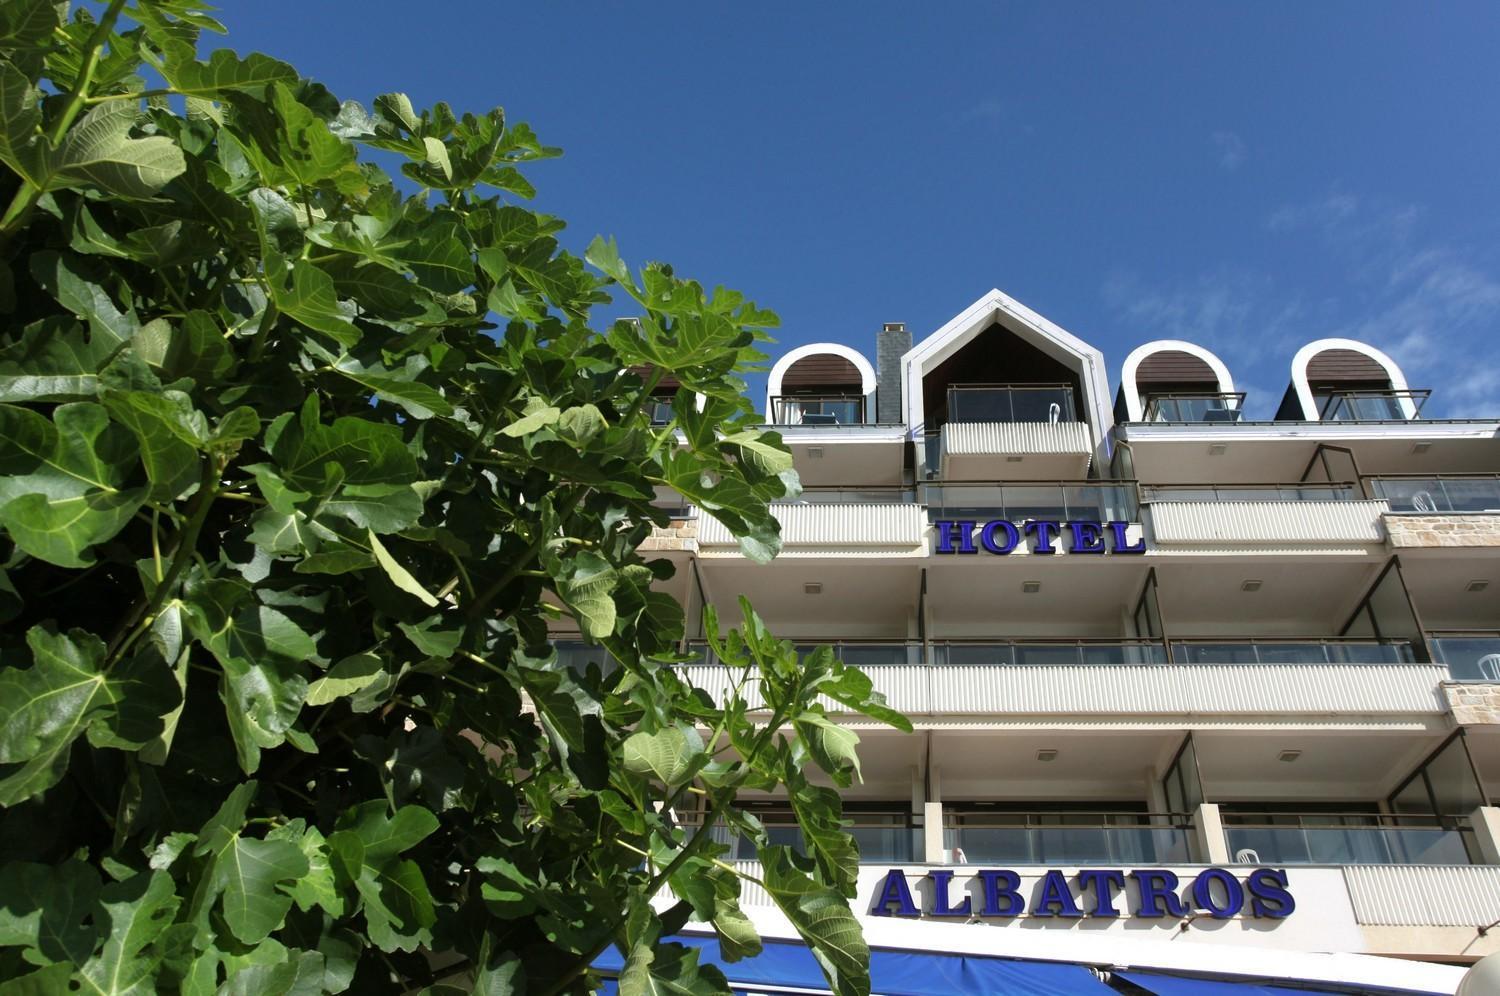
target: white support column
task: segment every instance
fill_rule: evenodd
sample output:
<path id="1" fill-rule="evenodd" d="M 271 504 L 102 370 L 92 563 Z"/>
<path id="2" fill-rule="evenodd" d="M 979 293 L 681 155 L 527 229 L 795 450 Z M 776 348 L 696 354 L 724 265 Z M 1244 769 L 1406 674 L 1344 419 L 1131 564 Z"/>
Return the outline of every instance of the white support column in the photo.
<path id="1" fill-rule="evenodd" d="M 1160 774 L 1152 767 L 1146 767 L 1143 772 L 1143 778 L 1150 811 L 1154 813 L 1168 813 L 1168 805 Z"/>
<path id="2" fill-rule="evenodd" d="M 946 856 L 944 846 L 943 819 L 942 804 L 938 802 L 927 802 L 924 806 L 924 839 L 925 861 L 934 864 L 946 863 Z"/>
<path id="3" fill-rule="evenodd" d="M 1500 864 L 1500 807 L 1490 806 L 1480 806 L 1469 817 L 1472 825 L 1476 847 L 1480 856 L 1480 863 L 1491 865 Z"/>
<path id="4" fill-rule="evenodd" d="M 1192 814 L 1192 843 L 1196 858 L 1209 864 L 1220 865 L 1229 863 L 1230 857 L 1219 809 L 1216 803 L 1201 803 Z"/>

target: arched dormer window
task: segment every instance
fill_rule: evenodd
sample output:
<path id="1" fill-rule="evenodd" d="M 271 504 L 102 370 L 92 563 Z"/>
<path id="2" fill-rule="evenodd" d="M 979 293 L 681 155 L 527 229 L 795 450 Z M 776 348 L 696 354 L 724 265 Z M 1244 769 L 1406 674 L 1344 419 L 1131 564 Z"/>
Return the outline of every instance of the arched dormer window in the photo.
<path id="1" fill-rule="evenodd" d="M 1234 383 L 1227 367 L 1215 354 L 1195 344 L 1179 340 L 1160 340 L 1140 346 L 1129 354 L 1122 368 L 1120 390 L 1116 400 L 1116 417 L 1118 421 L 1213 422 L 1237 421 L 1241 416 L 1244 394 L 1234 392 Z"/>
<path id="2" fill-rule="evenodd" d="M 1417 418 L 1429 392 L 1409 390 L 1403 371 L 1390 356 L 1372 346 L 1355 340 L 1332 338 L 1315 341 L 1302 347 L 1293 359 L 1290 386 L 1276 418 L 1312 421 L 1403 421 Z"/>
<path id="3" fill-rule="evenodd" d="M 837 343 L 815 343 L 792 350 L 776 362 L 769 375 L 766 411 L 769 421 L 776 425 L 855 425 L 867 423 L 873 414 L 876 375 L 872 365 L 857 351 Z"/>

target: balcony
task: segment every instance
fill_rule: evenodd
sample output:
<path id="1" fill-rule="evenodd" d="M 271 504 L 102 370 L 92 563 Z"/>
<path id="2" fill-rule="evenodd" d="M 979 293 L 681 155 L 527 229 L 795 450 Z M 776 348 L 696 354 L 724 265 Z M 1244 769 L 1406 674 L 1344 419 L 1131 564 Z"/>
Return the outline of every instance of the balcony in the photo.
<path id="1" fill-rule="evenodd" d="M 1231 423 L 1241 421 L 1246 394 L 1242 392 L 1228 393 L 1182 393 L 1149 395 L 1142 419 L 1147 422 L 1186 423 Z"/>
<path id="2" fill-rule="evenodd" d="M 1430 390 L 1351 390 L 1316 393 L 1319 420 L 1325 422 L 1401 422 L 1419 419 L 1421 410 L 1430 396 Z"/>
<path id="3" fill-rule="evenodd" d="M 818 499 L 774 504 L 771 510 L 781 526 L 782 556 L 864 557 L 925 556 L 928 527 L 922 505 L 902 500 L 901 490 L 870 489 L 859 491 L 833 491 L 833 500 Z M 706 512 L 700 515 L 697 542 L 701 556 L 740 556 L 736 537 L 718 520 Z M 870 497 L 887 499 L 882 501 L 859 500 Z"/>
<path id="4" fill-rule="evenodd" d="M 1084 715 L 1108 715 L 1128 724 L 1133 718 L 1163 715 L 1268 715 L 1284 721 L 1290 715 L 1442 715 L 1436 689 L 1448 674 L 1442 665 L 1412 662 L 1412 648 L 1399 642 L 1324 640 L 1224 642 L 1174 641 L 1170 648 L 1151 640 L 1021 640 L 1017 641 L 845 642 L 831 644 L 837 657 L 866 671 L 893 708 L 911 715 L 1057 716 L 1071 722 Z M 708 661 L 684 667 L 684 677 L 718 699 L 728 691 L 730 675 L 720 664 Z M 829 711 L 845 711 L 837 702 L 823 700 Z M 751 708 L 763 705 L 751 689 Z M 798 648 L 810 653 L 815 643 Z"/>
<path id="5" fill-rule="evenodd" d="M 1087 471 L 1092 455 L 1092 439 L 1087 424 L 1078 420 L 1071 386 L 1065 385 L 962 385 L 948 388 L 947 419 L 938 431 L 927 436 L 927 475 L 948 479 L 977 479 L 1024 476 L 1036 478 L 1082 477 Z"/>
<path id="6" fill-rule="evenodd" d="M 864 398 L 858 395 L 836 394 L 821 395 L 788 395 L 774 396 L 770 399 L 772 423 L 777 426 L 795 426 L 799 425 L 829 427 L 860 425 L 865 423 Z"/>
<path id="7" fill-rule="evenodd" d="M 1148 504 L 1153 534 L 1157 545 L 1242 546 L 1277 548 L 1308 545 L 1365 546 L 1382 543 L 1386 536 L 1381 516 L 1389 509 L 1385 500 L 1363 500 L 1353 484 L 1221 485 L 1188 485 L 1142 489 L 1142 500 Z"/>
<path id="8" fill-rule="evenodd" d="M 1262 865 L 1467 865 L 1477 861 L 1472 829 L 1467 818 L 1378 814 L 1374 813 L 1334 814 L 1261 813 L 1237 814 L 1222 812 L 1227 848 L 1235 863 Z"/>
<path id="9" fill-rule="evenodd" d="M 945 808 L 943 845 L 947 859 L 953 864 L 1084 866 L 1151 866 L 1190 863 L 1191 822 L 1185 814 L 1156 814 L 1133 812 L 1103 812 L 1011 813 L 997 810 Z"/>

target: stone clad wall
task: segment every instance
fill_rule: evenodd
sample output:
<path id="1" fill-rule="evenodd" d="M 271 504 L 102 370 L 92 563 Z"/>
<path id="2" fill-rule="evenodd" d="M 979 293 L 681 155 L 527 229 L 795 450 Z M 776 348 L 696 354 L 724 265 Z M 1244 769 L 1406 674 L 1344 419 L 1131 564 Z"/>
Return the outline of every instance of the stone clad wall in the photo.
<path id="1" fill-rule="evenodd" d="M 1500 546 L 1500 514 L 1486 513 L 1466 513 L 1446 515 L 1422 515 L 1388 514 L 1383 517 L 1390 544 L 1393 548 L 1432 547 L 1483 547 Z"/>
<path id="2" fill-rule="evenodd" d="M 671 524 L 665 527 L 653 526 L 651 535 L 637 548 L 641 552 L 693 551 L 697 549 L 698 524 L 696 519 L 674 519 Z"/>
<path id="3" fill-rule="evenodd" d="M 1456 723 L 1462 725 L 1500 724 L 1500 683 L 1488 683 L 1474 682 L 1454 683 L 1450 682 L 1443 685 L 1443 690 Z"/>

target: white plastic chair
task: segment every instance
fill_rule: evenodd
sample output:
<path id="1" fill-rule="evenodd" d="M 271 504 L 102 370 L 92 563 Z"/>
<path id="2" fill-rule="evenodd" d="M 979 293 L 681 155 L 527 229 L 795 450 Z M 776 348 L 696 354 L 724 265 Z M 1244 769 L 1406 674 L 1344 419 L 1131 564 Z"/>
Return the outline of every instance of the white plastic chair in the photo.
<path id="1" fill-rule="evenodd" d="M 1235 854 L 1235 862 L 1241 864 L 1261 864 L 1261 859 L 1256 851 L 1248 848 L 1238 850 Z"/>
<path id="2" fill-rule="evenodd" d="M 1475 663 L 1481 678 L 1491 681 L 1500 681 L 1500 653 L 1492 653 L 1482 657 Z"/>
<path id="3" fill-rule="evenodd" d="M 1060 422 L 1061 410 L 1060 404 L 1054 402 L 1049 405 L 1048 414 L 1049 412 L 1049 422 L 1055 424 Z"/>
<path id="4" fill-rule="evenodd" d="M 1414 510 L 1419 512 L 1430 513 L 1438 511 L 1434 497 L 1427 491 L 1423 490 L 1415 493 L 1412 498 Z"/>

